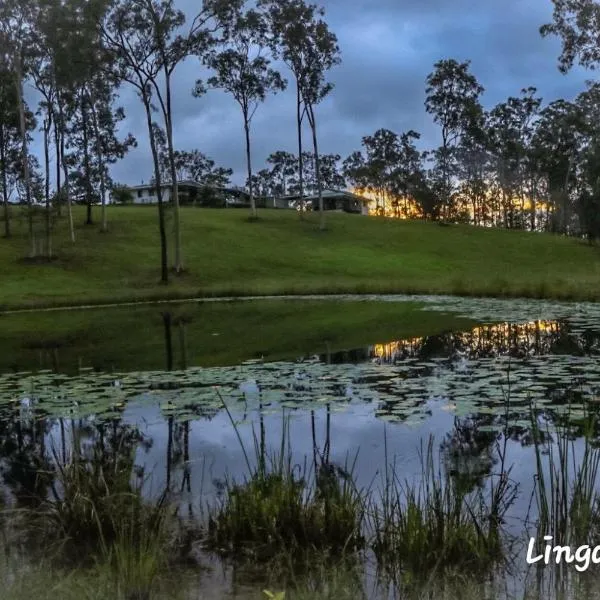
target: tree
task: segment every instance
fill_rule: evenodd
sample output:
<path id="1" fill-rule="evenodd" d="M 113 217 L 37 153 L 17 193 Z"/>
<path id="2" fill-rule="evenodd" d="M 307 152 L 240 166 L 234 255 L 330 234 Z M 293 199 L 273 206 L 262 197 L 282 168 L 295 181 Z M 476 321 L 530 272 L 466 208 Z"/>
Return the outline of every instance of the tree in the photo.
<path id="1" fill-rule="evenodd" d="M 266 10 L 269 22 L 271 48 L 276 58 L 281 59 L 291 72 L 295 80 L 296 86 L 296 119 L 298 150 L 298 182 L 300 201 L 300 217 L 302 218 L 304 207 L 302 198 L 304 197 L 303 162 L 303 144 L 302 125 L 305 113 L 301 91 L 300 79 L 302 75 L 303 63 L 301 54 L 298 50 L 298 44 L 304 33 L 305 27 L 312 21 L 316 6 L 308 5 L 302 0 L 259 0 L 258 5 Z"/>
<path id="2" fill-rule="evenodd" d="M 228 185 L 234 170 L 216 166 L 214 161 L 198 150 L 184 151 L 174 150 L 174 156 L 176 171 L 176 176 L 179 181 L 189 181 L 215 187 L 224 187 Z M 155 124 L 153 130 L 159 158 L 162 181 L 171 183 L 171 170 L 165 131 Z"/>
<path id="3" fill-rule="evenodd" d="M 554 6 L 553 13 L 553 22 L 542 26 L 539 31 L 543 37 L 550 35 L 556 35 L 560 37 L 562 42 L 562 50 L 559 60 L 559 70 L 564 73 L 568 72 L 576 62 L 583 67 L 592 70 L 598 67 L 600 63 L 600 5 L 593 0 L 551 0 Z"/>
<path id="4" fill-rule="evenodd" d="M 239 10 L 244 0 L 203 0 L 201 9 L 193 18 L 188 31 L 184 33 L 179 33 L 187 20 L 183 11 L 175 9 L 174 0 L 136 0 L 133 7 L 139 17 L 146 19 L 147 32 L 151 35 L 155 45 L 154 49 L 162 74 L 162 85 L 158 77 L 152 77 L 150 81 L 155 91 L 164 120 L 171 172 L 172 199 L 174 210 L 175 256 L 174 270 L 178 273 L 184 270 L 182 254 L 179 208 L 178 186 L 174 152 L 172 102 L 172 77 L 176 67 L 191 55 L 203 56 L 212 45 L 219 40 L 214 35 L 220 30 L 225 31 Z"/>
<path id="5" fill-rule="evenodd" d="M 345 188 L 346 184 L 345 178 L 340 170 L 339 165 L 341 158 L 339 154 L 326 154 L 320 156 L 319 162 L 320 164 L 320 176 L 322 185 L 324 189 L 341 189 Z"/>
<path id="6" fill-rule="evenodd" d="M 271 174 L 275 182 L 273 186 L 274 191 L 273 195 L 284 197 L 290 193 L 290 187 L 294 184 L 294 179 L 298 174 L 298 158 L 291 153 L 284 151 L 278 151 L 273 153 L 267 158 L 267 162 L 271 167 Z"/>
<path id="7" fill-rule="evenodd" d="M 106 64 L 111 64 L 118 79 L 133 86 L 144 106 L 148 136 L 153 162 L 155 192 L 158 200 L 158 208 L 160 243 L 161 280 L 165 285 L 169 281 L 167 244 L 161 173 L 158 150 L 155 137 L 153 115 L 155 108 L 153 104 L 153 82 L 160 74 L 162 65 L 157 56 L 156 41 L 140 10 L 137 0 L 124 0 L 113 5 L 108 13 L 101 13 L 96 17 L 108 60 Z"/>
<path id="8" fill-rule="evenodd" d="M 538 117 L 542 99 L 535 97 L 537 90 L 533 88 L 522 89 L 521 97 L 509 97 L 507 101 L 499 104 L 491 110 L 489 117 L 489 149 L 494 158 L 496 174 L 500 191 L 504 227 L 515 227 L 515 199 L 521 199 L 521 209 L 524 216 L 526 198 L 530 204 L 530 228 L 535 230 L 537 186 L 531 145 L 534 128 L 534 122 Z"/>
<path id="9" fill-rule="evenodd" d="M 230 30 L 226 49 L 219 52 L 213 52 L 208 55 L 206 62 L 216 73 L 207 80 L 210 87 L 223 89 L 232 95 L 241 108 L 243 117 L 246 149 L 247 172 L 252 218 L 257 218 L 257 213 L 253 187 L 250 128 L 252 119 L 260 103 L 264 102 L 268 93 L 282 91 L 286 88 L 286 82 L 276 70 L 270 68 L 270 59 L 265 56 L 267 25 L 263 14 L 255 10 L 250 10 L 245 13 L 236 15 Z"/>
<path id="10" fill-rule="evenodd" d="M 129 204 L 133 203 L 134 199 L 133 193 L 129 187 L 129 186 L 121 184 L 113 183 L 111 190 L 111 195 L 113 202 L 120 204 Z"/>
<path id="11" fill-rule="evenodd" d="M 325 80 L 325 75 L 333 66 L 338 65 L 341 61 L 337 39 L 323 20 L 313 20 L 304 31 L 304 36 L 300 38 L 297 50 L 304 59 L 304 63 L 300 80 L 300 89 L 312 135 L 317 187 L 319 199 L 320 225 L 322 231 L 325 227 L 325 216 L 323 204 L 321 172 L 317 130 L 316 108 L 333 89 L 333 84 Z"/>
<path id="12" fill-rule="evenodd" d="M 576 164 L 582 148 L 584 123 L 582 113 L 576 104 L 562 100 L 558 100 L 551 103 L 541 111 L 540 116 L 533 139 L 532 144 L 537 155 L 539 164 L 547 179 L 551 205 L 553 209 L 552 230 L 568 234 L 570 221 L 572 215 L 570 193 L 576 183 Z"/>
<path id="13" fill-rule="evenodd" d="M 426 99 L 425 103 L 426 111 L 433 115 L 434 122 L 441 126 L 442 142 L 438 155 L 443 186 L 443 192 L 442 204 L 448 215 L 453 191 L 454 159 L 455 149 L 462 137 L 472 126 L 481 113 L 479 98 L 484 89 L 469 71 L 470 61 L 460 63 L 453 59 L 445 59 L 435 63 L 434 70 L 427 78 Z"/>
<path id="14" fill-rule="evenodd" d="M 9 206 L 9 200 L 11 193 L 11 182 L 16 174 L 16 167 L 19 151 L 20 128 L 16 89 L 13 80 L 13 76 L 4 65 L 0 65 L 0 186 L 2 193 L 3 214 L 4 222 L 4 237 L 11 237 L 11 214 Z"/>
<path id="15" fill-rule="evenodd" d="M 422 169 L 422 155 L 415 146 L 415 142 L 420 139 L 420 134 L 413 130 L 401 134 L 398 143 L 397 166 L 394 174 L 393 183 L 393 192 L 395 196 L 396 207 L 398 214 L 400 211 L 399 203 L 402 198 L 404 204 L 403 211 L 406 218 L 413 217 L 416 206 L 410 204 L 414 199 L 415 190 L 422 185 L 423 178 Z"/>
<path id="16" fill-rule="evenodd" d="M 374 195 L 376 204 L 376 212 L 381 215 L 385 214 L 386 204 L 392 201 L 398 188 L 396 177 L 401 155 L 400 141 L 397 134 L 387 129 L 379 129 L 371 136 L 363 136 L 362 143 L 365 151 L 365 155 L 359 152 L 352 155 L 344 162 L 344 170 L 347 177 L 359 188 Z"/>
<path id="17" fill-rule="evenodd" d="M 26 201 L 28 208 L 28 220 L 29 238 L 31 246 L 31 256 L 35 256 L 36 250 L 33 226 L 33 212 L 30 174 L 29 169 L 29 153 L 26 108 L 23 89 L 23 84 L 28 72 L 30 57 L 28 51 L 31 45 L 32 18 L 32 4 L 26 0 L 5 0 L 0 6 L 0 54 L 2 64 L 6 66 L 13 75 L 13 82 L 16 93 L 16 105 L 18 109 L 21 147 L 20 152 L 20 162 L 22 170 Z"/>
<path id="18" fill-rule="evenodd" d="M 320 179 L 318 141 L 315 108 L 331 91 L 333 85 L 325 81 L 325 75 L 329 69 L 340 62 L 339 51 L 336 37 L 321 18 L 325 11 L 313 4 L 307 4 L 302 0 L 259 0 L 259 6 L 265 7 L 269 18 L 272 49 L 276 57 L 282 60 L 292 73 L 296 83 L 296 113 L 298 144 L 298 168 L 300 204 L 300 216 L 304 209 L 304 176 L 302 126 L 304 115 L 308 117 L 312 133 L 317 175 L 319 182 L 319 206 L 321 210 L 321 228 L 325 225 Z"/>

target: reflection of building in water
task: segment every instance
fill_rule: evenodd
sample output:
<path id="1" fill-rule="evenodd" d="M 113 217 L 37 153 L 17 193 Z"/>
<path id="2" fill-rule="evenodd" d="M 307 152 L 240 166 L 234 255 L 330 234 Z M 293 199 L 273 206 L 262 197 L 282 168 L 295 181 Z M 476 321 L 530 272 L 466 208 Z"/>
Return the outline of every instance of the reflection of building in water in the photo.
<path id="1" fill-rule="evenodd" d="M 376 344 L 367 348 L 363 352 L 357 351 L 341 353 L 334 362 L 348 359 L 351 354 L 357 359 L 368 359 L 386 364 L 390 364 L 408 358 L 418 358 L 423 359 L 437 357 L 451 358 L 458 356 L 469 358 L 491 357 L 506 355 L 522 357 L 549 354 L 569 353 L 574 354 L 582 354 L 590 350 L 587 346 L 594 341 L 578 338 L 570 333 L 568 325 L 560 321 L 534 321 L 520 324 L 503 323 L 479 326 L 467 332 L 446 333 L 432 336 L 408 338 L 384 344 Z"/>

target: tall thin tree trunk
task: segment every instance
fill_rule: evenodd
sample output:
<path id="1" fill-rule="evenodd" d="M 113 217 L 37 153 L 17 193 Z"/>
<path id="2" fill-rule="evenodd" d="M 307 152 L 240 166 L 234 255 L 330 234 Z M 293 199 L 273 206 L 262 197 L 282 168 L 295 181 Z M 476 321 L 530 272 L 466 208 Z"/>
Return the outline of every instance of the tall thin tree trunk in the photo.
<path id="1" fill-rule="evenodd" d="M 2 197 L 4 212 L 4 227 L 5 237 L 7 238 L 11 236 L 10 216 L 10 212 L 7 183 L 7 169 L 5 147 L 5 137 L 4 128 L 0 123 L 0 169 L 2 180 Z"/>
<path id="2" fill-rule="evenodd" d="M 75 236 L 73 216 L 70 189 L 68 177 L 68 167 L 65 158 L 65 130 L 64 115 L 61 104 L 59 103 L 60 135 L 60 150 L 62 169 L 63 167 L 65 197 L 67 206 L 67 210 L 69 227 L 70 238 L 72 243 L 75 243 Z"/>
<path id="3" fill-rule="evenodd" d="M 313 107 L 309 105 L 308 110 L 309 122 L 311 126 L 315 165 L 314 172 L 315 170 L 315 179 L 317 188 L 320 217 L 320 223 L 319 227 L 321 231 L 326 228 L 326 224 L 323 198 L 322 181 L 320 169 L 320 158 L 319 153 L 316 120 Z"/>
<path id="4" fill-rule="evenodd" d="M 298 145 L 298 156 L 299 178 L 300 211 L 301 220 L 304 216 L 305 205 L 304 204 L 304 174 L 303 151 L 302 126 L 302 105 L 300 87 L 297 80 L 297 123 Z"/>
<path id="5" fill-rule="evenodd" d="M 23 90 L 22 58 L 19 56 L 16 61 L 15 68 L 16 66 L 15 78 L 18 108 L 19 108 L 19 119 L 21 138 L 21 156 L 25 188 L 26 201 L 28 208 L 28 227 L 31 246 L 31 255 L 33 258 L 36 254 L 35 240 L 33 226 L 33 210 L 31 192 L 31 188 L 28 147 Z"/>
<path id="6" fill-rule="evenodd" d="M 142 98 L 146 112 L 147 124 L 154 167 L 155 181 L 155 186 L 158 202 L 159 225 L 161 252 L 161 282 L 165 284 L 169 282 L 167 244 L 164 211 L 164 206 L 162 194 L 162 186 L 159 159 L 152 124 L 152 111 L 150 99 L 147 95 L 143 95 Z"/>
<path id="7" fill-rule="evenodd" d="M 168 152 L 170 167 L 170 173 L 172 181 L 172 199 L 174 214 L 175 259 L 174 267 L 177 274 L 182 272 L 184 268 L 182 254 L 180 220 L 180 208 L 179 204 L 177 175 L 175 162 L 173 140 L 173 133 L 171 109 L 171 100 L 170 77 L 169 73 L 165 71 L 166 95 L 166 107 L 165 122 L 167 133 Z"/>
<path id="8" fill-rule="evenodd" d="M 531 231 L 536 231 L 536 203 L 537 185 L 535 181 L 532 183 L 530 204 L 531 208 L 530 219 L 530 225 Z"/>
<path id="9" fill-rule="evenodd" d="M 563 215 L 563 222 L 562 226 L 563 232 L 566 236 L 568 233 L 568 225 L 569 209 L 568 205 L 569 201 L 569 180 L 570 178 L 574 160 L 574 156 L 570 156 L 569 158 L 566 176 L 565 177 L 564 187 L 562 195 Z"/>
<path id="10" fill-rule="evenodd" d="M 88 116 L 86 104 L 86 95 L 82 90 L 81 97 L 82 127 L 83 141 L 83 147 L 84 157 L 83 157 L 85 176 L 86 201 L 87 207 L 85 225 L 93 225 L 92 212 L 92 194 L 91 173 L 89 151 L 89 141 L 88 120 Z"/>
<path id="11" fill-rule="evenodd" d="M 257 216 L 256 201 L 255 201 L 252 177 L 251 147 L 250 134 L 250 128 L 247 111 L 244 111 L 244 124 L 246 148 L 247 169 L 251 211 L 251 218 L 256 220 Z"/>
<path id="12" fill-rule="evenodd" d="M 43 125 L 45 178 L 45 214 L 46 244 L 46 255 L 49 260 L 52 256 L 51 229 L 51 213 L 50 190 L 50 168 L 49 147 L 50 141 L 49 136 L 52 125 L 52 121 L 49 114 Z"/>
<path id="13" fill-rule="evenodd" d="M 62 215 L 61 186 L 61 179 L 60 140 L 58 119 L 54 118 L 54 144 L 56 152 L 55 163 L 56 161 L 56 171 L 55 175 L 56 179 L 56 194 L 57 214 L 60 218 Z M 60 99 L 58 99 L 59 103 Z"/>
<path id="14" fill-rule="evenodd" d="M 104 159 L 102 148 L 102 143 L 98 123 L 97 114 L 93 103 L 90 99 L 90 105 L 92 116 L 92 122 L 94 131 L 94 135 L 96 139 L 96 150 L 98 157 L 99 178 L 100 182 L 101 208 L 101 231 L 105 233 L 108 229 L 107 220 L 106 191 L 106 181 Z"/>

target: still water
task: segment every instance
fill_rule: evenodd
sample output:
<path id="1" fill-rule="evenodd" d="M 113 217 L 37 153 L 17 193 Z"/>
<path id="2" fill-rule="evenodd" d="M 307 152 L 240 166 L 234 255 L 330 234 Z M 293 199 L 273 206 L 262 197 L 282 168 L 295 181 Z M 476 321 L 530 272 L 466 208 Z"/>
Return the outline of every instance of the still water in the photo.
<path id="1" fill-rule="evenodd" d="M 137 471 L 144 476 L 149 497 L 168 487 L 176 493 L 184 513 L 194 519 L 221 490 L 226 477 L 242 479 L 247 472 L 243 447 L 252 448 L 257 439 L 266 452 L 278 448 L 285 427 L 295 461 L 317 455 L 344 470 L 352 463 L 359 488 L 376 488 L 386 464 L 393 460 L 405 479 L 417 481 L 421 471 L 419 451 L 431 435 L 448 472 L 466 477 L 472 486 L 480 485 L 498 466 L 497 446 L 507 440 L 505 460 L 520 491 L 507 519 L 507 529 L 525 542 L 536 466 L 533 458 L 532 419 L 544 427 L 569 426 L 576 454 L 583 450 L 582 419 L 600 405 L 600 305 L 439 297 L 347 298 L 339 300 L 233 302 L 224 304 L 162 305 L 138 308 L 3 315 L 0 367 L 0 459 L 3 490 L 10 503 L 26 503 L 33 484 L 26 467 L 28 456 L 64 456 L 75 438 L 85 452 L 118 437 L 135 450 Z"/>

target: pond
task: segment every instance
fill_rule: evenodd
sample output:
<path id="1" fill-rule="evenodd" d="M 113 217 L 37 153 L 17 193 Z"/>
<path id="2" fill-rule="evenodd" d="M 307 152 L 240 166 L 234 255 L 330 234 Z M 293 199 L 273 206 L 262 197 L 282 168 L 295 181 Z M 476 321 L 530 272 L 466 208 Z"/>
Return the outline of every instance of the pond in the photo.
<path id="1" fill-rule="evenodd" d="M 582 477 L 595 490 L 597 429 L 595 418 L 600 402 L 600 305 L 449 297 L 347 297 L 343 298 L 217 302 L 11 314 L 0 315 L 0 474 L 7 507 L 29 506 L 33 497 L 49 497 L 51 479 L 33 476 L 41 465 L 67 464 L 76 455 L 89 457 L 99 452 L 133 452 L 133 472 L 140 474 L 145 499 L 156 500 L 167 489 L 181 516 L 200 524 L 209 506 L 222 501 L 231 481 L 241 482 L 273 456 L 289 455 L 290 464 L 314 466 L 313 475 L 325 464 L 342 478 L 349 478 L 377 507 L 385 507 L 390 465 L 401 482 L 418 487 L 424 476 L 428 446 L 443 477 L 460 483 L 465 498 L 493 498 L 499 482 L 511 481 L 502 518 L 503 535 L 511 541 L 511 560 L 494 569 L 493 597 L 557 595 L 556 579 L 566 582 L 562 592 L 579 598 L 578 574 L 573 563 L 566 574 L 526 565 L 527 542 L 538 533 L 543 511 L 539 481 L 545 477 L 546 486 L 564 486 L 565 504 L 551 503 L 544 525 L 561 522 L 556 513 L 566 511 L 582 464 L 587 468 Z M 250 576 L 239 591 L 229 560 L 222 562 L 204 548 L 196 552 L 206 571 L 201 584 L 216 597 L 228 595 L 259 598 L 264 585 L 279 590 L 277 578 L 255 582 Z M 379 585 L 381 568 L 368 569 L 378 553 L 368 546 L 361 551 L 360 585 L 367 597 L 399 597 L 401 586 Z"/>

